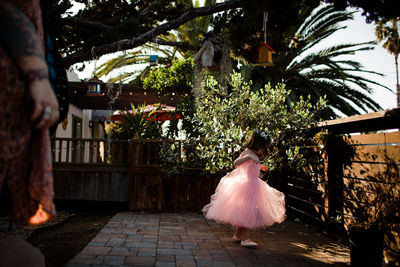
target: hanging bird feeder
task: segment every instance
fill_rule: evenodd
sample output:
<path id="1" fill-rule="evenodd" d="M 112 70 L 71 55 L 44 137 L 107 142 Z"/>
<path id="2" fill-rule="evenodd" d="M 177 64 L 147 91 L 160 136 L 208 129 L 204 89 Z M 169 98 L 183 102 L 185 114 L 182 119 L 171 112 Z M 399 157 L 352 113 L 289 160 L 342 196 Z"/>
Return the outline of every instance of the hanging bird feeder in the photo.
<path id="1" fill-rule="evenodd" d="M 273 64 L 272 54 L 276 53 L 274 49 L 270 46 L 267 43 L 267 32 L 266 32 L 268 16 L 268 12 L 264 12 L 263 24 L 264 38 L 264 42 L 261 43 L 257 49 L 258 53 L 257 62 L 256 60 L 256 65 L 265 66 L 272 66 Z"/>
<path id="2" fill-rule="evenodd" d="M 148 61 L 149 61 L 150 65 L 150 66 L 154 66 L 158 65 L 158 57 L 159 59 L 158 55 L 154 54 L 150 54 Z M 157 38 L 155 38 L 155 47 L 157 47 Z"/>
<path id="3" fill-rule="evenodd" d="M 104 84 L 95 74 L 92 78 L 87 81 L 88 85 L 88 90 L 86 94 L 88 96 L 103 96 L 104 94 L 102 91 L 102 85 Z"/>
<path id="4" fill-rule="evenodd" d="M 199 51 L 197 53 L 194 58 L 193 62 L 196 64 L 200 61 L 201 66 L 205 68 L 210 71 L 217 71 L 220 69 L 219 64 L 220 66 L 221 49 L 221 45 L 217 42 L 216 38 L 210 38 L 210 40 L 206 40 Z"/>
<path id="5" fill-rule="evenodd" d="M 150 55 L 148 60 L 150 64 L 150 66 L 156 66 L 158 63 L 158 55 Z"/>
<path id="6" fill-rule="evenodd" d="M 265 66 L 272 66 L 273 64 L 272 54 L 275 53 L 276 53 L 274 49 L 269 46 L 266 42 L 264 42 L 260 44 L 261 45 L 257 48 L 258 52 L 258 56 L 257 60 L 256 65 Z"/>

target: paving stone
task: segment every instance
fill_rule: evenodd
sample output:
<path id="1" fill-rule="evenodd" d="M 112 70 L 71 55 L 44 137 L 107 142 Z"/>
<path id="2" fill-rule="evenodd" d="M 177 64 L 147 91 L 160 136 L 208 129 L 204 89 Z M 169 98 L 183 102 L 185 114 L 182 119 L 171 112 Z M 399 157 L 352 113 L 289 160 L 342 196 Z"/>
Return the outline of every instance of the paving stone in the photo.
<path id="1" fill-rule="evenodd" d="M 112 256 L 120 256 L 129 257 L 136 256 L 137 254 L 136 250 L 135 252 L 127 251 L 116 251 L 114 252 L 110 252 L 109 255 Z"/>
<path id="2" fill-rule="evenodd" d="M 102 237 L 98 235 L 90 242 L 99 242 L 104 243 L 109 242 L 107 241 L 111 238 L 107 237 Z"/>
<path id="3" fill-rule="evenodd" d="M 141 241 L 143 237 L 142 235 L 134 234 L 130 234 L 128 235 L 127 236 L 126 241 L 133 242 L 141 242 Z"/>
<path id="4" fill-rule="evenodd" d="M 103 262 L 103 264 L 114 265 L 121 265 L 125 263 L 125 258 L 127 257 L 123 256 L 106 256 Z"/>
<path id="5" fill-rule="evenodd" d="M 192 261 L 194 260 L 194 256 L 192 255 L 175 255 L 175 258 L 178 262 L 178 260 L 183 261 Z"/>
<path id="6" fill-rule="evenodd" d="M 175 255 L 192 255 L 192 251 L 188 249 L 170 249 L 158 248 L 157 250 L 157 254 Z"/>
<path id="7" fill-rule="evenodd" d="M 193 255 L 198 256 L 210 256 L 210 250 L 206 249 L 201 249 L 197 250 L 194 250 L 192 251 Z"/>
<path id="8" fill-rule="evenodd" d="M 86 258 L 95 259 L 96 257 L 96 255 L 81 254 L 76 255 L 74 258 Z"/>
<path id="9" fill-rule="evenodd" d="M 223 254 L 214 254 L 216 255 L 212 255 L 213 260 L 216 261 L 231 261 L 231 260 L 230 256 Z"/>
<path id="10" fill-rule="evenodd" d="M 138 254 L 136 255 L 141 256 L 156 256 L 156 251 L 155 247 L 153 250 L 153 248 L 149 249 L 148 248 L 146 249 L 140 249 L 138 250 Z"/>
<path id="11" fill-rule="evenodd" d="M 179 267 L 196 267 L 196 264 L 194 260 L 176 260 L 176 266 Z"/>
<path id="12" fill-rule="evenodd" d="M 182 249 L 182 246 L 178 245 L 175 245 L 172 243 L 168 244 L 158 244 L 158 248 L 163 249 Z"/>
<path id="13" fill-rule="evenodd" d="M 224 255 L 228 256 L 228 252 L 227 251 L 223 249 L 219 250 L 212 249 L 208 251 L 211 253 L 209 254 L 214 255 Z"/>
<path id="14" fill-rule="evenodd" d="M 175 262 L 175 256 L 173 255 L 159 254 L 157 255 L 156 256 L 156 261 L 159 262 Z"/>
<path id="15" fill-rule="evenodd" d="M 107 247 L 120 247 L 124 245 L 124 241 L 108 241 L 106 244 Z"/>
<path id="16" fill-rule="evenodd" d="M 151 265 L 155 263 L 155 257 L 145 256 L 139 257 L 141 256 L 136 256 L 134 257 L 127 257 L 125 261 L 125 264 L 132 265 Z"/>
<path id="17" fill-rule="evenodd" d="M 210 256 L 204 255 L 195 255 L 194 257 L 196 261 L 196 262 L 203 261 L 211 261 L 213 260 L 211 256 L 210 254 Z"/>
<path id="18" fill-rule="evenodd" d="M 151 242 L 136 242 L 132 243 L 134 242 L 127 242 L 129 241 L 125 242 L 124 246 L 128 247 L 141 248 L 155 248 L 157 247 L 157 243 L 153 242 L 149 243 Z"/>
<path id="19" fill-rule="evenodd" d="M 111 252 L 116 252 L 119 251 L 117 252 L 124 251 L 129 251 L 129 248 L 127 247 L 112 247 Z"/>
<path id="20" fill-rule="evenodd" d="M 158 238 L 157 236 L 143 236 L 142 241 L 145 242 L 157 242 Z"/>
<path id="21" fill-rule="evenodd" d="M 108 255 L 111 249 L 111 247 L 87 247 L 83 249 L 81 253 L 83 254 L 100 255 Z"/>
<path id="22" fill-rule="evenodd" d="M 181 241 L 184 242 L 196 242 L 197 240 L 196 236 L 187 236 L 184 235 L 180 236 Z"/>
<path id="23" fill-rule="evenodd" d="M 220 243 L 216 242 L 212 242 L 214 243 L 199 243 L 199 247 L 202 249 L 222 249 L 223 247 Z"/>
<path id="24" fill-rule="evenodd" d="M 163 235 L 162 235 L 161 234 L 158 238 L 159 241 L 181 241 L 181 240 L 180 236 Z"/>
<path id="25" fill-rule="evenodd" d="M 106 227 L 102 229 L 101 232 L 104 233 L 118 234 L 122 233 L 123 230 L 122 229 L 108 228 Z"/>
<path id="26" fill-rule="evenodd" d="M 176 266 L 175 262 L 164 262 L 160 261 L 160 262 L 157 261 L 155 265 L 157 267 L 174 267 Z"/>
<path id="27" fill-rule="evenodd" d="M 157 235 L 158 233 L 158 231 L 156 230 L 140 230 L 139 229 L 138 234 L 145 235 Z"/>

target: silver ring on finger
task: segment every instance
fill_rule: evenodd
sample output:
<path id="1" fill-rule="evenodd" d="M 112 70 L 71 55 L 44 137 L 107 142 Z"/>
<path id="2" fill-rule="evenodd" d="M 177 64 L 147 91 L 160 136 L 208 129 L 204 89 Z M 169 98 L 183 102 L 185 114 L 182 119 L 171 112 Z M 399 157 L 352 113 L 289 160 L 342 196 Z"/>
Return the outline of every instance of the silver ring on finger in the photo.
<path id="1" fill-rule="evenodd" d="M 51 114 L 51 106 L 50 108 L 49 106 L 45 108 L 43 112 L 42 117 L 46 120 L 48 120 L 50 118 Z"/>

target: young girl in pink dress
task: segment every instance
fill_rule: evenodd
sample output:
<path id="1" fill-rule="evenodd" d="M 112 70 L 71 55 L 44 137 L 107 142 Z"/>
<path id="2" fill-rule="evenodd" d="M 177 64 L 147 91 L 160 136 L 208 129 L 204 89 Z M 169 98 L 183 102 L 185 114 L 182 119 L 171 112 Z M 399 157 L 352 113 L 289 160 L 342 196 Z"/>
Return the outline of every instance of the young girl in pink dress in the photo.
<path id="1" fill-rule="evenodd" d="M 260 158 L 263 159 L 269 152 L 271 141 L 268 135 L 264 133 L 254 133 L 245 145 L 246 148 L 234 162 L 235 169 L 222 178 L 219 183 L 214 194 L 211 198 L 211 202 L 203 208 L 204 215 L 207 219 L 211 219 L 223 223 L 231 224 L 236 227 L 236 231 L 233 236 L 233 240 L 241 243 L 241 245 L 246 247 L 257 246 L 257 244 L 249 239 L 248 234 L 248 229 L 255 229 L 270 226 L 276 223 L 281 223 L 285 218 L 285 199 L 283 193 L 271 187 L 265 182 L 259 178 L 260 170 L 267 171 L 267 166 L 260 164 Z"/>

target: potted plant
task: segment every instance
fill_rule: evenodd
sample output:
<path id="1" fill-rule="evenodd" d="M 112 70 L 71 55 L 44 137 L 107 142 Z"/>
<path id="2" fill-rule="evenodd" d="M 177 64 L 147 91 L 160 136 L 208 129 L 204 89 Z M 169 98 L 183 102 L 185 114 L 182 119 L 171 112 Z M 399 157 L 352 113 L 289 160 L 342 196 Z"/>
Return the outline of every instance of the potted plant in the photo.
<path id="1" fill-rule="evenodd" d="M 365 191 L 357 193 L 357 201 L 349 208 L 353 216 L 352 221 L 348 230 L 350 247 L 351 266 L 382 266 L 383 262 L 383 258 L 384 242 L 390 243 L 390 238 L 393 233 L 393 226 L 398 225 L 400 209 L 400 183 L 382 182 L 371 183 Z"/>

